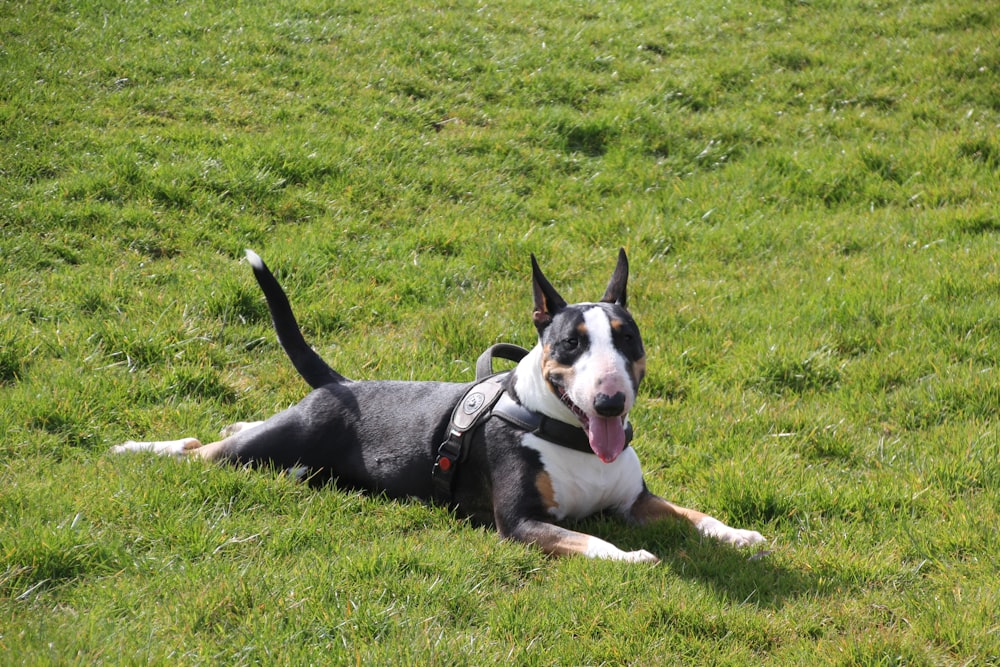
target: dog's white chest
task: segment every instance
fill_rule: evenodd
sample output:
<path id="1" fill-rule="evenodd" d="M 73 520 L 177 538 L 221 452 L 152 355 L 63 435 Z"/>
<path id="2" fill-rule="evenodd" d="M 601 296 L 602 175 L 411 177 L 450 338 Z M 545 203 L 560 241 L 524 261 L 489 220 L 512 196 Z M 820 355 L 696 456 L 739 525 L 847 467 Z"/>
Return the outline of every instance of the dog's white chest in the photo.
<path id="1" fill-rule="evenodd" d="M 612 463 L 603 463 L 593 454 L 580 452 L 551 443 L 531 434 L 526 434 L 521 443 L 538 452 L 552 486 L 554 506 L 549 509 L 555 519 L 580 519 L 605 510 L 623 512 L 630 508 L 643 489 L 641 466 L 634 449 L 628 448 Z"/>

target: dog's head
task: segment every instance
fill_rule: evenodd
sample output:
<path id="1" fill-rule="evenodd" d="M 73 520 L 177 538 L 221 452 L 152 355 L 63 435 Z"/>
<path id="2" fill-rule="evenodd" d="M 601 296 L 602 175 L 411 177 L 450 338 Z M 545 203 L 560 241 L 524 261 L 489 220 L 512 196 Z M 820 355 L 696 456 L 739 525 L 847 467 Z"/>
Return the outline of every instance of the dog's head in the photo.
<path id="1" fill-rule="evenodd" d="M 638 328 L 626 307 L 628 263 L 624 248 L 619 253 L 616 269 L 600 302 L 568 305 L 543 275 L 533 254 L 534 323 L 538 331 L 542 353 L 541 374 L 550 391 L 569 409 L 586 431 L 592 450 L 603 462 L 613 462 L 626 447 L 625 420 L 634 403 L 645 369 L 645 353 Z"/>

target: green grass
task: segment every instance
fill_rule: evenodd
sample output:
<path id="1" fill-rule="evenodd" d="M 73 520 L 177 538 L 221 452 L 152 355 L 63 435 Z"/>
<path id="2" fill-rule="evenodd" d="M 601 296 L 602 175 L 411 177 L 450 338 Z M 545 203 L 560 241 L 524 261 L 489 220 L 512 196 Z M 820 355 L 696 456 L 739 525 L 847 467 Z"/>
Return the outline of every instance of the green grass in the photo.
<path id="1" fill-rule="evenodd" d="M 0 662 L 6 664 L 551 664 L 994 665 L 1000 663 L 1000 437 L 1000 296 L 998 190 L 1000 179 L 1000 7 L 979 1 L 587 2 L 128 2 L 7 2 L 0 20 Z M 583 527 L 629 549 L 648 548 L 664 560 L 657 568 L 546 557 L 425 506 L 299 486 L 282 477 L 143 457 L 108 457 L 107 448 L 131 437 L 211 436 L 232 420 L 261 418 L 298 400 L 306 390 L 279 349 L 241 249 L 258 250 L 282 279 L 308 337 L 334 367 L 352 377 L 469 380 L 476 354 L 498 339 L 531 345 L 529 252 L 569 300 L 599 296 L 622 244 L 632 260 L 630 299 L 650 356 L 648 380 L 633 418 L 649 484 L 655 492 L 771 537 L 770 553 L 761 557 L 704 542 L 678 526 L 631 528 L 597 517 Z"/>

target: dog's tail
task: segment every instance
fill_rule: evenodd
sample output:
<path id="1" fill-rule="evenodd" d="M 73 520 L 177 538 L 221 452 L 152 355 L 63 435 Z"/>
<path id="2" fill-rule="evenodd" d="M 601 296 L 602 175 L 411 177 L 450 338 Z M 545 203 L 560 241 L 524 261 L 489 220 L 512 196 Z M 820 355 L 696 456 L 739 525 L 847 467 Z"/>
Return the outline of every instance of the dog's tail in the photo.
<path id="1" fill-rule="evenodd" d="M 247 248 L 246 257 L 252 268 L 257 281 L 263 291 L 279 342 L 298 372 L 311 387 L 318 388 L 333 383 L 340 383 L 348 380 L 334 370 L 305 342 L 286 295 L 277 280 L 267 267 L 259 255 Z"/>

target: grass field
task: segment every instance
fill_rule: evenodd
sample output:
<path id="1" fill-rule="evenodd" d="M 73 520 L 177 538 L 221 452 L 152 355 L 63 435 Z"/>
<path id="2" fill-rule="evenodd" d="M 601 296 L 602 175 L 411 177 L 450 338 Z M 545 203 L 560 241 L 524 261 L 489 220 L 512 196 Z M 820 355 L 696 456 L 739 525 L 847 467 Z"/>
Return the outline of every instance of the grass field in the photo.
<path id="1" fill-rule="evenodd" d="M 1000 665 L 1000 266 L 1000 4 L 980 1 L 844 0 L 601 2 L 558 0 L 395 2 L 11 1 L 0 13 L 0 664 L 137 664 L 896 665 Z M 298 400 L 306 390 L 277 345 L 242 249 L 255 248 L 280 275 L 310 341 L 334 367 L 351 377 L 469 380 L 476 354 L 496 340 L 532 345 L 529 252 L 569 300 L 599 297 L 621 245 L 632 258 L 630 301 L 650 354 L 647 380 L 632 418 L 649 485 L 656 493 L 770 537 L 767 554 L 723 548 L 672 525 L 634 529 L 597 517 L 583 527 L 628 549 L 648 548 L 664 560 L 656 567 L 549 558 L 424 505 L 300 487 L 283 477 L 144 457 L 109 457 L 108 447 L 130 438 L 196 436 L 208 440 L 227 422 L 264 417 Z"/>

